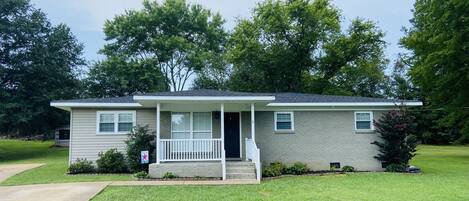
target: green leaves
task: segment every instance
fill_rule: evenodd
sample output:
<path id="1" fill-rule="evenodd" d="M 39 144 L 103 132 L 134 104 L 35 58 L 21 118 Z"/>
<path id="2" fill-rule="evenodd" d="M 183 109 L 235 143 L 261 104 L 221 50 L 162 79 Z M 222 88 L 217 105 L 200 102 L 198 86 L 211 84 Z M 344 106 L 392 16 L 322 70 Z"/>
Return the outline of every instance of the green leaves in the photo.
<path id="1" fill-rule="evenodd" d="M 136 11 L 128 11 L 124 14 L 117 16 L 112 20 L 106 22 L 104 30 L 108 44 L 100 51 L 109 58 L 116 57 L 125 62 L 140 63 L 153 63 L 153 68 L 165 77 L 159 77 L 159 81 L 153 83 L 160 83 L 164 82 L 173 90 L 180 90 L 184 89 L 187 80 L 197 72 L 210 65 L 212 57 L 222 51 L 226 37 L 226 34 L 222 27 L 224 21 L 219 14 L 213 14 L 208 10 L 196 4 L 192 5 L 183 0 L 167 0 L 160 4 L 156 1 L 144 1 L 144 9 Z M 153 86 L 146 89 L 151 90 L 155 90 L 168 89 L 165 87 L 162 88 Z M 132 90 L 124 92 L 128 95 Z M 115 78 L 124 80 L 129 78 Z M 118 89 L 122 91 L 126 89 Z"/>
<path id="2" fill-rule="evenodd" d="M 410 72 L 412 79 L 418 87 L 420 87 L 426 99 L 430 104 L 431 108 L 444 108 L 449 114 L 439 122 L 448 127 L 452 127 L 460 130 L 463 135 L 460 141 L 469 141 L 469 110 L 467 110 L 469 99 L 469 91 L 467 88 L 469 80 L 469 2 L 463 0 L 435 1 L 429 1 L 419 0 L 415 2 L 414 16 L 411 21 L 412 27 L 406 31 L 406 36 L 401 39 L 402 45 L 413 52 L 408 60 L 412 65 Z"/>
<path id="3" fill-rule="evenodd" d="M 42 134 L 58 125 L 66 122 L 66 114 L 50 107 L 49 104 L 51 100 L 75 98 L 78 94 L 79 82 L 78 78 L 85 63 L 81 55 L 83 47 L 75 38 L 68 27 L 64 25 L 52 26 L 44 14 L 30 5 L 29 1 L 23 0 L 8 0 L 0 2 L 0 101 L 2 106 L 0 110 L 0 132 L 12 134 Z"/>

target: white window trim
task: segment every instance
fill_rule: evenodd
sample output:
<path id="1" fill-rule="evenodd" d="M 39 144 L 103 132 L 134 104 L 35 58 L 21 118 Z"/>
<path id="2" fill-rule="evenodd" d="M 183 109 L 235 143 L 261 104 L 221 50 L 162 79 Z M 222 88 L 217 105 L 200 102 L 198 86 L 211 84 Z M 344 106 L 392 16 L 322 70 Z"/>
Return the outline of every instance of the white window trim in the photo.
<path id="1" fill-rule="evenodd" d="M 372 111 L 355 111 L 354 114 L 354 125 L 355 131 L 374 131 L 374 125 L 373 120 L 374 122 L 373 113 Z M 358 129 L 357 126 L 357 114 L 360 113 L 366 113 L 370 114 L 370 129 Z"/>
<path id="2" fill-rule="evenodd" d="M 293 132 L 294 130 L 294 112 L 274 112 L 274 131 L 280 131 L 280 132 L 284 131 L 289 132 Z M 291 129 L 277 129 L 277 114 L 290 114 L 291 125 Z"/>
<path id="3" fill-rule="evenodd" d="M 118 111 L 97 111 L 96 114 L 96 134 L 99 135 L 125 135 L 130 133 L 127 131 L 122 132 L 118 132 L 118 117 L 120 113 L 131 113 L 132 115 L 132 123 L 134 128 L 136 125 L 136 111 L 134 110 L 120 110 Z M 114 116 L 114 132 L 100 132 L 100 115 L 102 114 L 113 114 Z"/>
<path id="4" fill-rule="evenodd" d="M 210 138 L 208 139 L 213 139 L 213 116 L 212 112 L 195 112 L 197 113 L 210 113 L 210 130 L 202 130 L 194 131 L 193 126 L 193 114 L 194 112 L 171 112 L 171 134 L 171 139 L 174 139 L 173 134 L 174 133 L 176 132 L 183 133 L 189 132 L 190 133 L 189 137 L 191 137 L 188 139 L 194 139 L 194 132 L 197 133 L 210 133 Z M 184 131 L 175 131 L 173 130 L 172 121 L 172 117 L 174 113 L 190 113 L 190 130 Z"/>

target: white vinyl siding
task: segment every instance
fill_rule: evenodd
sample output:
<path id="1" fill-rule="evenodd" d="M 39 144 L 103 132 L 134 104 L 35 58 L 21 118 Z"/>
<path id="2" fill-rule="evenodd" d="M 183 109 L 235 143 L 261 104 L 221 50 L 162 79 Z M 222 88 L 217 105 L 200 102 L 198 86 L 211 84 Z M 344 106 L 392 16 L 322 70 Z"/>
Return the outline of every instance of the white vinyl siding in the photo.
<path id="1" fill-rule="evenodd" d="M 96 133 L 99 134 L 128 134 L 136 124 L 136 111 L 97 111 Z"/>
<path id="2" fill-rule="evenodd" d="M 119 152 L 125 153 L 125 148 L 126 146 L 125 141 L 128 136 L 123 134 L 118 135 L 106 134 L 101 134 L 97 135 L 96 133 L 98 125 L 96 124 L 97 120 L 97 109 L 73 109 L 71 115 L 72 115 L 71 132 L 71 142 L 72 146 L 70 149 L 70 161 L 74 162 L 78 158 L 85 158 L 92 161 L 98 160 L 98 153 L 106 151 L 113 148 L 117 148 Z M 155 132 L 156 118 L 155 109 L 136 109 L 136 115 L 137 125 L 144 126 L 149 126 L 150 132 L 151 133 Z M 166 127 L 164 125 L 161 129 L 169 134 L 169 112 L 167 115 L 163 115 L 162 121 L 168 123 Z M 102 111 L 109 111 L 107 110 L 99 110 Z"/>
<path id="3" fill-rule="evenodd" d="M 366 112 L 355 112 L 355 130 L 360 131 L 365 131 L 374 130 L 373 121 L 373 113 L 368 111 L 364 111 Z"/>
<path id="4" fill-rule="evenodd" d="M 292 112 L 275 112 L 274 115 L 274 120 L 275 124 L 274 126 L 275 131 L 294 131 L 294 113 Z"/>

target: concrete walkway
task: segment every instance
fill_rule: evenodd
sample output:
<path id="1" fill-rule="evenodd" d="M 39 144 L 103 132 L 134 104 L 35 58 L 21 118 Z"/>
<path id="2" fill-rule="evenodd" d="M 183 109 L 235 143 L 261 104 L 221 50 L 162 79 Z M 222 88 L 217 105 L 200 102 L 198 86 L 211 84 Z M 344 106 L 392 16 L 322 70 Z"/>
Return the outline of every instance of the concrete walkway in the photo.
<path id="1" fill-rule="evenodd" d="M 106 187 L 110 183 L 106 182 L 82 182 L 80 183 L 73 183 L 51 184 L 24 185 L 20 186 L 10 186 L 0 187 L 0 201 L 87 201 L 89 200 Z"/>
<path id="2" fill-rule="evenodd" d="M 7 179 L 8 178 L 24 171 L 30 169 L 39 167 L 45 164 L 9 164 L 7 165 L 0 165 L 0 183 Z"/>
<path id="3" fill-rule="evenodd" d="M 101 182 L 91 182 L 69 183 L 47 184 L 24 185 L 18 186 L 0 186 L 0 201 L 88 201 L 101 191 L 107 186 L 126 186 L 151 185 L 155 186 L 172 185 L 225 185 L 248 184 L 258 184 L 260 183 L 256 180 L 188 180 L 148 180 L 144 181 L 123 181 Z M 44 164 L 13 164 L 11 165 L 0 165 L 0 183 L 9 177 L 29 169 L 38 167 Z"/>

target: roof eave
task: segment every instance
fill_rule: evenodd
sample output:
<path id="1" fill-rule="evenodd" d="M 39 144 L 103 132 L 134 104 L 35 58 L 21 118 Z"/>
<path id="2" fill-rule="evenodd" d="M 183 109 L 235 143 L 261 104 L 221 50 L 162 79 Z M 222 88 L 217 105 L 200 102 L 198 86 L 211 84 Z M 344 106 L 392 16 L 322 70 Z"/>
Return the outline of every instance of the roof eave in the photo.
<path id="1" fill-rule="evenodd" d="M 132 98 L 136 101 L 150 101 L 148 100 L 155 101 L 273 101 L 275 100 L 275 96 L 135 96 Z"/>
<path id="2" fill-rule="evenodd" d="M 313 103 L 303 102 L 301 103 L 271 103 L 267 104 L 267 106 L 274 107 L 274 106 L 285 107 L 308 106 L 421 106 L 424 104 L 421 102 L 333 102 Z"/>

